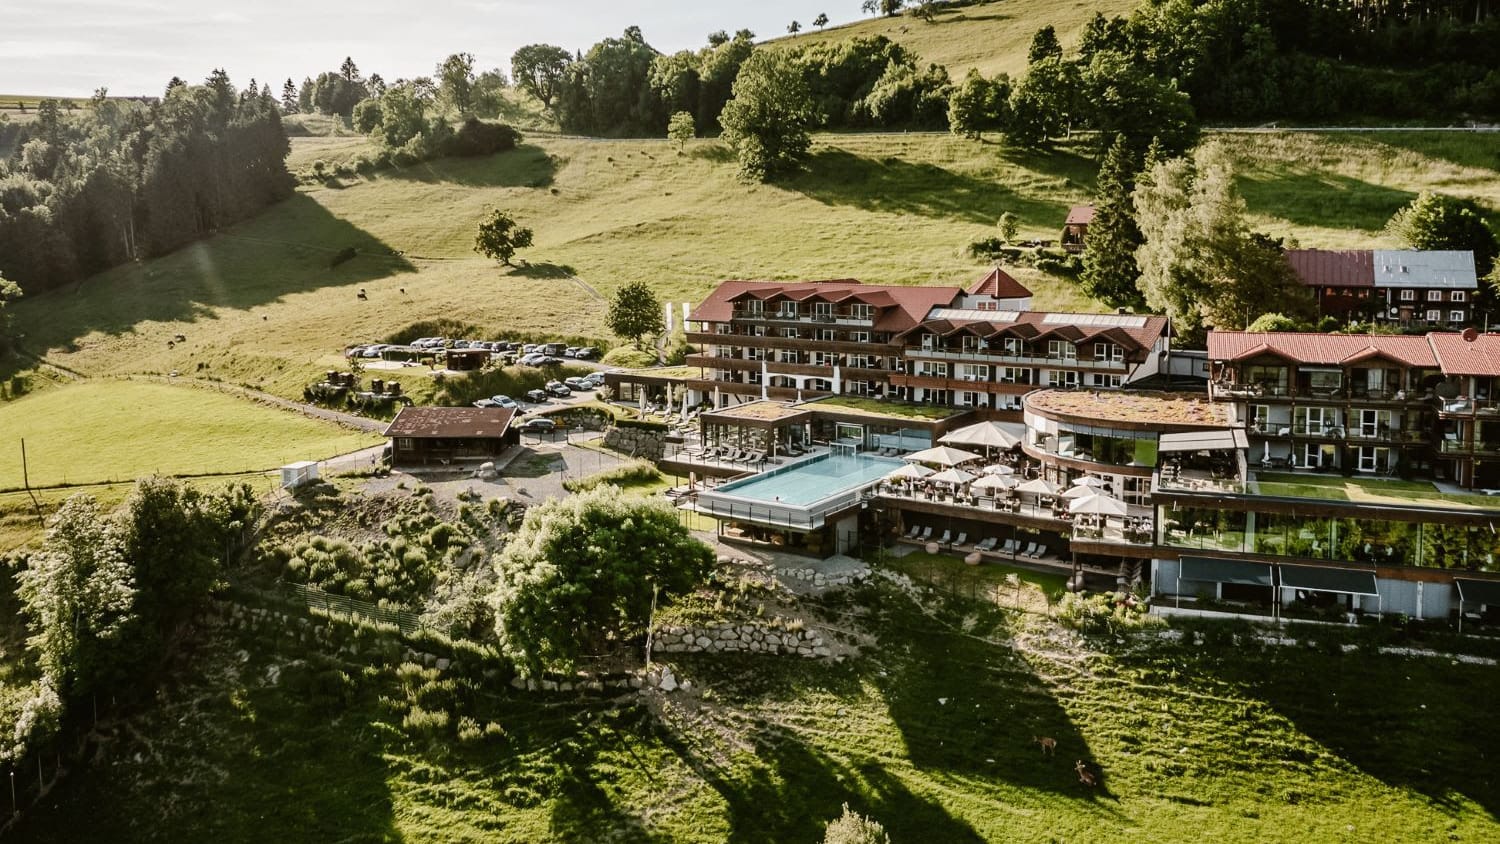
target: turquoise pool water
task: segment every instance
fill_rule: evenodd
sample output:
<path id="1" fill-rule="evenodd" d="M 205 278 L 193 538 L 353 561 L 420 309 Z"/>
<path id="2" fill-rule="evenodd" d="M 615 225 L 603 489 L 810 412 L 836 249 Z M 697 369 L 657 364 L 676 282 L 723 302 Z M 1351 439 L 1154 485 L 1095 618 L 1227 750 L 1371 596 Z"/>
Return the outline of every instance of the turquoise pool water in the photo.
<path id="1" fill-rule="evenodd" d="M 843 492 L 870 484 L 902 466 L 902 460 L 861 454 L 851 455 L 827 455 L 801 464 L 774 469 L 756 476 L 720 486 L 713 492 L 762 502 L 809 505 Z"/>

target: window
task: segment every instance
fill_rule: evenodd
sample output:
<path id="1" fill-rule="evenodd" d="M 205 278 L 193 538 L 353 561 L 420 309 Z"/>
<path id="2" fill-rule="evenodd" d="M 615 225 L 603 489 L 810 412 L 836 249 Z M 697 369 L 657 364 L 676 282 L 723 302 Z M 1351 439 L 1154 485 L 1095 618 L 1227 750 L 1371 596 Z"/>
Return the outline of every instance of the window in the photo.
<path id="1" fill-rule="evenodd" d="M 1119 375 L 1097 374 L 1091 374 L 1091 386 L 1107 388 L 1118 388 L 1122 386 L 1123 381 L 1123 377 Z"/>
<path id="2" fill-rule="evenodd" d="M 998 376 L 998 380 L 1002 383 L 1015 383 L 1028 384 L 1032 383 L 1030 368 L 1008 367 L 1002 367 L 997 370 Z"/>
<path id="3" fill-rule="evenodd" d="M 962 364 L 957 367 L 957 374 L 960 379 L 968 381 L 989 381 L 989 367 L 982 365 L 974 365 Z"/>
<path id="4" fill-rule="evenodd" d="M 916 375 L 928 377 L 947 377 L 948 371 L 948 364 L 940 362 L 930 362 L 924 361 L 918 363 L 917 371 Z"/>
<path id="5" fill-rule="evenodd" d="M 1451 292 L 1450 301 L 1456 303 L 1466 302 L 1466 292 L 1464 291 L 1455 290 Z"/>
<path id="6" fill-rule="evenodd" d="M 1067 360 L 1076 360 L 1076 347 L 1071 343 L 1067 341 L 1057 340 L 1051 340 L 1049 343 L 1049 357 L 1056 359 Z"/>
<path id="7" fill-rule="evenodd" d="M 799 337 L 799 333 L 798 329 L 792 328 L 785 328 L 781 330 L 781 335 L 786 338 L 792 339 L 796 339 Z"/>
<path id="8" fill-rule="evenodd" d="M 931 333 L 925 333 L 921 335 L 921 348 L 925 350 L 931 350 L 938 347 L 937 336 Z"/>
<path id="9" fill-rule="evenodd" d="M 796 364 L 800 362 L 798 352 L 789 350 L 779 350 L 777 356 L 777 360 L 782 363 Z"/>
<path id="10" fill-rule="evenodd" d="M 397 443 L 398 449 L 405 451 L 414 449 L 414 438 L 398 438 Z"/>
<path id="11" fill-rule="evenodd" d="M 1451 310 L 1449 316 L 1449 322 L 1463 322 L 1465 319 L 1465 310 Z"/>
<path id="12" fill-rule="evenodd" d="M 1399 297 L 1400 301 L 1415 301 L 1415 291 L 1411 290 L 1401 290 Z"/>
<path id="13" fill-rule="evenodd" d="M 985 300 L 977 303 L 976 310 L 985 311 L 994 311 L 998 310 L 998 303 L 992 300 Z"/>
<path id="14" fill-rule="evenodd" d="M 1259 432 L 1266 432 L 1269 427 L 1269 406 L 1265 405 L 1255 405 L 1251 407 L 1252 415 L 1252 430 Z"/>
<path id="15" fill-rule="evenodd" d="M 1441 322 L 1441 310 L 1431 309 L 1426 311 L 1426 320 L 1432 323 Z"/>
<path id="16" fill-rule="evenodd" d="M 1095 342 L 1093 355 L 1096 360 L 1104 361 L 1119 362 L 1124 360 L 1124 349 L 1116 343 Z"/>
<path id="17" fill-rule="evenodd" d="M 1440 290 L 1429 290 L 1427 293 L 1427 301 L 1432 302 L 1441 302 L 1443 299 L 1443 292 Z"/>
<path id="18" fill-rule="evenodd" d="M 961 339 L 961 347 L 963 352 L 971 354 L 978 352 L 981 346 L 980 338 L 973 335 L 964 335 Z"/>
<path id="19" fill-rule="evenodd" d="M 824 302 L 816 302 L 813 306 L 813 318 L 818 321 L 832 322 L 834 318 L 834 307 L 832 303 Z"/>
<path id="20" fill-rule="evenodd" d="M 830 329 L 819 329 L 816 333 L 816 339 L 822 341 L 828 341 L 830 342 L 835 340 L 835 332 Z"/>
<path id="21" fill-rule="evenodd" d="M 799 313 L 798 303 L 794 301 L 782 301 L 780 305 L 778 316 L 784 319 L 794 319 L 798 318 L 798 311 Z"/>
<path id="22" fill-rule="evenodd" d="M 869 343 L 871 338 L 869 332 L 863 331 L 856 331 L 848 333 L 848 341 L 856 343 Z"/>
<path id="23" fill-rule="evenodd" d="M 975 392 L 961 392 L 957 394 L 957 404 L 961 406 L 979 407 L 984 405 L 984 398 L 983 394 Z"/>
<path id="24" fill-rule="evenodd" d="M 717 323 L 715 326 L 715 332 L 719 334 L 733 334 L 733 326 L 728 323 Z"/>
<path id="25" fill-rule="evenodd" d="M 1079 382 L 1078 377 L 1079 373 L 1071 370 L 1064 371 L 1054 370 L 1048 370 L 1048 386 L 1064 388 L 1076 388 Z"/>
<path id="26" fill-rule="evenodd" d="M 1003 348 L 1004 354 L 1012 356 L 1021 356 L 1023 353 L 1023 344 L 1020 338 L 1009 337 L 1003 339 Z"/>
<path id="27" fill-rule="evenodd" d="M 863 320 L 869 320 L 873 318 L 874 312 L 874 306 L 867 304 L 855 304 L 851 306 L 851 314 L 854 319 Z"/>
<path id="28" fill-rule="evenodd" d="M 817 366 L 833 366 L 836 362 L 836 357 L 833 353 L 821 352 L 813 352 L 811 363 Z"/>
<path id="29" fill-rule="evenodd" d="M 758 299 L 751 299 L 743 302 L 743 310 L 746 315 L 753 316 L 760 316 L 763 312 L 763 301 Z"/>
<path id="30" fill-rule="evenodd" d="M 748 348 L 746 351 L 746 358 L 755 361 L 761 361 L 766 359 L 765 349 L 761 348 Z"/>

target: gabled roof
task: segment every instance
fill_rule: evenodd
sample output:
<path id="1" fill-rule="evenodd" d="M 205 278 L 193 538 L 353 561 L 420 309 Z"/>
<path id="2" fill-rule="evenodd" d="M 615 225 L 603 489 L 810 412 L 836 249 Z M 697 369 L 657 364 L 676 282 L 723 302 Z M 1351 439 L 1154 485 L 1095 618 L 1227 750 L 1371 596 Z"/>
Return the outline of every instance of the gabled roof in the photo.
<path id="1" fill-rule="evenodd" d="M 1046 338 L 1064 339 L 1075 344 L 1095 340 L 1109 340 L 1125 347 L 1149 350 L 1168 332 L 1167 317 L 1151 315 L 1086 314 L 1005 311 L 987 312 L 957 310 L 944 308 L 934 310 L 929 317 L 905 333 L 929 332 L 945 336 L 969 325 L 988 332 L 985 337 L 1014 336 L 1028 341 Z M 971 319 L 960 318 L 960 314 L 972 314 L 976 317 Z"/>
<path id="2" fill-rule="evenodd" d="M 1285 251 L 1285 258 L 1304 285 L 1311 287 L 1374 287 L 1373 253 L 1368 250 L 1347 250 L 1295 249 Z"/>
<path id="3" fill-rule="evenodd" d="M 387 437 L 420 438 L 499 438 L 504 436 L 514 418 L 514 409 L 504 408 L 446 407 L 421 407 L 409 406 L 402 409 L 383 433 Z"/>
<path id="4" fill-rule="evenodd" d="M 1427 337 L 1395 335 L 1346 335 L 1300 332 L 1238 332 L 1210 331 L 1208 337 L 1208 355 L 1210 360 L 1223 361 L 1244 360 L 1266 354 L 1275 355 L 1296 363 L 1315 365 L 1346 365 L 1349 360 L 1368 356 L 1373 352 L 1404 366 L 1433 368 L 1439 365 Z"/>
<path id="5" fill-rule="evenodd" d="M 999 299 L 1029 298 L 1033 295 L 1031 291 L 1007 273 L 997 267 L 977 282 L 965 292 L 970 296 L 987 296 Z"/>
<path id="6" fill-rule="evenodd" d="M 1095 207 L 1091 205 L 1072 206 L 1065 221 L 1065 225 L 1087 225 L 1093 222 L 1095 215 Z"/>
<path id="7" fill-rule="evenodd" d="M 1403 287 L 1475 290 L 1478 284 L 1473 251 L 1403 250 L 1378 250 L 1373 253 L 1373 283 L 1377 288 Z"/>
<path id="8" fill-rule="evenodd" d="M 690 321 L 727 322 L 733 318 L 733 302 L 747 298 L 770 299 L 782 297 L 803 300 L 814 296 L 831 301 L 856 301 L 874 305 L 878 310 L 874 330 L 899 332 L 916 325 L 932 308 L 951 305 L 963 292 L 959 287 L 949 286 L 866 285 L 851 279 L 808 282 L 780 282 L 735 280 L 722 282 L 689 316 Z"/>
<path id="9" fill-rule="evenodd" d="M 1500 334 L 1488 333 L 1431 333 L 1427 338 L 1445 375 L 1454 376 L 1500 376 Z M 1473 340 L 1466 340 L 1465 336 L 1473 336 Z"/>

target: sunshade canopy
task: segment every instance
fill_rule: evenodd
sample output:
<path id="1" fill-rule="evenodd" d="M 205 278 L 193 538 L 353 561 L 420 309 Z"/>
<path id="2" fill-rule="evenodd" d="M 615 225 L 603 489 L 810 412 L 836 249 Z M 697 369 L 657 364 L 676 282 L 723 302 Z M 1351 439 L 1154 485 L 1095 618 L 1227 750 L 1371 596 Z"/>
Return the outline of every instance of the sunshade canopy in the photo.
<path id="1" fill-rule="evenodd" d="M 1061 497 L 1069 499 L 1073 499 L 1102 494 L 1098 488 L 1088 485 L 1078 485 L 1071 487 L 1062 493 Z"/>
<path id="2" fill-rule="evenodd" d="M 921 479 L 934 474 L 934 470 L 928 468 L 919 464 L 909 463 L 887 474 L 887 478 L 894 479 Z"/>
<path id="3" fill-rule="evenodd" d="M 974 481 L 971 485 L 972 490 L 999 490 L 1015 488 L 1019 482 L 1012 476 L 986 475 Z"/>
<path id="4" fill-rule="evenodd" d="M 955 468 L 950 468 L 933 475 L 928 479 L 933 482 L 957 485 L 967 483 L 976 477 L 971 474 Z"/>
<path id="5" fill-rule="evenodd" d="M 952 431 L 939 439 L 939 443 L 1009 449 L 1018 444 L 1021 440 L 1001 423 L 986 421 Z"/>
<path id="6" fill-rule="evenodd" d="M 946 446 L 939 446 L 906 455 L 903 459 L 909 462 L 922 463 L 929 463 L 945 466 L 955 466 L 983 459 L 980 455 Z"/>
<path id="7" fill-rule="evenodd" d="M 1076 478 L 1072 481 L 1072 486 L 1086 486 L 1098 488 L 1104 487 L 1107 482 L 1100 478 L 1090 475 L 1083 475 Z"/>
<path id="8" fill-rule="evenodd" d="M 1017 491 L 1042 495 L 1055 495 L 1058 490 L 1057 486 L 1046 480 L 1041 478 L 1036 478 L 1022 483 L 1017 487 Z"/>
<path id="9" fill-rule="evenodd" d="M 1182 557 L 1180 561 L 1179 576 L 1184 580 L 1213 582 L 1271 587 L 1273 583 L 1272 564 L 1214 558 Z"/>
<path id="10" fill-rule="evenodd" d="M 1078 498 L 1070 502 L 1069 511 L 1076 514 L 1115 516 L 1125 516 L 1128 512 L 1128 508 L 1125 502 L 1103 495 L 1096 494 Z"/>
<path id="11" fill-rule="evenodd" d="M 1012 466 L 1000 464 L 987 466 L 982 469 L 982 473 L 986 475 L 1012 475 L 1017 472 Z"/>
<path id="12" fill-rule="evenodd" d="M 1374 572 L 1314 566 L 1304 566 L 1283 564 L 1279 567 L 1281 586 L 1289 588 L 1357 595 L 1378 595 Z"/>
<path id="13" fill-rule="evenodd" d="M 1158 453 L 1183 452 L 1193 452 L 1203 450 L 1248 450 L 1248 440 L 1244 430 L 1236 429 L 1213 429 L 1207 430 L 1165 434 L 1159 436 Z"/>

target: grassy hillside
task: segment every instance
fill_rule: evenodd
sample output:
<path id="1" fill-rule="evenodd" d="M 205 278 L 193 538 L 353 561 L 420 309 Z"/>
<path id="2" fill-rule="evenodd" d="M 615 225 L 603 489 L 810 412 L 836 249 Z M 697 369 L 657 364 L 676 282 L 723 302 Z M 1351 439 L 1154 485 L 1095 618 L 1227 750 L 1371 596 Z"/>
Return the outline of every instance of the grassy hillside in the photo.
<path id="1" fill-rule="evenodd" d="M 25 439 L 32 486 L 127 480 L 150 474 L 195 474 L 265 470 L 298 460 L 322 458 L 351 451 L 379 442 L 378 438 L 208 390 L 159 384 L 110 381 L 62 387 L 0 405 L 0 430 L 4 430 L 4 453 L 0 460 L 0 490 L 18 489 L 23 484 L 19 440 Z"/>
<path id="2" fill-rule="evenodd" d="M 604 298 L 626 281 L 645 280 L 669 300 L 696 302 L 722 278 L 860 278 L 871 283 L 968 283 L 986 269 L 962 254 L 967 242 L 990 233 L 1004 210 L 1020 215 L 1022 236 L 1055 238 L 1068 205 L 1088 199 L 1095 165 L 1083 141 L 1042 156 L 940 135 L 819 135 L 808 171 L 783 185 L 742 185 L 727 149 L 713 141 L 693 142 L 682 156 L 666 141 L 533 140 L 516 152 L 485 159 L 438 161 L 338 187 L 309 188 L 257 218 L 164 258 L 113 270 L 68 290 L 23 300 L 16 319 L 28 348 L 87 375 L 177 371 L 255 385 L 295 398 L 313 374 L 341 363 L 340 350 L 350 343 L 384 338 L 406 326 L 444 318 L 472 325 L 481 333 L 536 332 L 603 337 Z M 1353 247 L 1389 244 L 1378 232 L 1388 215 L 1423 188 L 1436 188 L 1500 207 L 1500 162 L 1487 136 L 1414 134 L 1232 135 L 1245 172 L 1241 183 L 1259 227 L 1310 246 Z M 474 225 L 492 207 L 506 208 L 536 231 L 536 246 L 521 255 L 530 265 L 505 269 L 471 252 Z M 1043 309 L 1099 309 L 1063 279 L 1017 269 Z M 358 139 L 298 138 L 295 146 L 317 145 L 318 155 Z M 352 245 L 360 257 L 330 269 L 332 255 Z M 167 345 L 180 332 L 188 342 Z"/>
<path id="3" fill-rule="evenodd" d="M 1097 10 L 1107 16 L 1126 15 L 1138 5 L 1138 0 L 997 0 L 955 8 L 940 8 L 930 24 L 905 14 L 894 17 L 870 18 L 819 32 L 810 25 L 811 17 L 802 21 L 805 31 L 794 37 L 776 38 L 774 44 L 808 44 L 864 36 L 884 35 L 917 53 L 924 62 L 944 65 L 955 79 L 960 79 L 973 67 L 990 76 L 1003 71 L 1017 79 L 1024 71 L 1031 39 L 1040 27 L 1053 25 L 1065 50 L 1074 50 L 1083 27 Z"/>
<path id="4" fill-rule="evenodd" d="M 26 841 L 291 840 L 762 842 L 815 842 L 843 802 L 880 820 L 896 842 L 1060 841 L 1241 842 L 1495 840 L 1500 794 L 1494 757 L 1495 720 L 1473 717 L 1475 705 L 1500 693 L 1500 673 L 1489 667 L 1340 650 L 1335 638 L 1311 648 L 1232 644 L 1229 628 L 1214 628 L 1200 644 L 1085 642 L 1042 618 L 1005 616 L 979 605 L 924 615 L 899 591 L 886 586 L 855 601 L 834 601 L 819 626 L 867 645 L 842 665 L 793 657 L 697 656 L 670 660 L 694 691 L 669 695 L 522 694 L 497 681 L 422 681 L 417 671 L 331 659 L 288 640 L 228 632 L 194 654 L 194 671 L 83 775 L 73 776 L 18 832 Z M 454 740 L 460 717 L 498 726 L 500 734 Z M 406 716 L 411 699 L 449 725 L 423 729 Z M 1072 770 L 1079 758 L 1103 772 L 1099 788 L 1083 787 Z M 1056 738 L 1056 755 L 1044 756 L 1033 735 Z M 1299 628 L 1291 634 L 1336 637 L 1347 633 Z"/>

